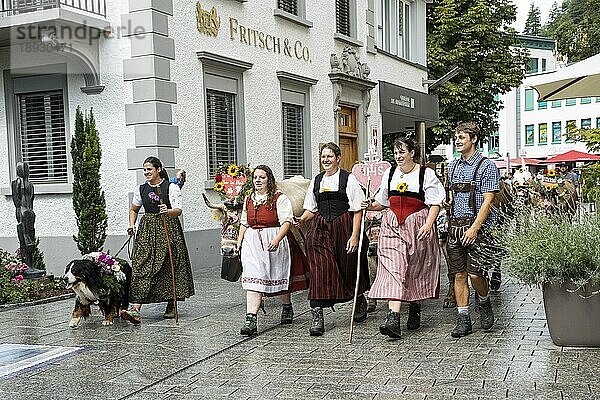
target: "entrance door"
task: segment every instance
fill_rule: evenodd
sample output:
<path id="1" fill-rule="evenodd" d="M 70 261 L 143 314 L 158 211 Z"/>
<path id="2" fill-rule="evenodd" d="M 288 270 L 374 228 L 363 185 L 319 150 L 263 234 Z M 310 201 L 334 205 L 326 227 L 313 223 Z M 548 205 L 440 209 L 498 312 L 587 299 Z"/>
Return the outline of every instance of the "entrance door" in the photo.
<path id="1" fill-rule="evenodd" d="M 342 106 L 338 113 L 339 146 L 341 150 L 341 155 L 340 168 L 350 172 L 353 166 L 358 160 L 358 140 L 357 117 L 357 109 Z"/>

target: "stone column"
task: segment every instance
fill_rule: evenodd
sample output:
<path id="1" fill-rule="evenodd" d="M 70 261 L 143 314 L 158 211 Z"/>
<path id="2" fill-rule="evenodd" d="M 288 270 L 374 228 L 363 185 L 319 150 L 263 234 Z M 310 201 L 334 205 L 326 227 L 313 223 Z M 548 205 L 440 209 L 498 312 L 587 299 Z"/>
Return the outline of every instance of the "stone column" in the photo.
<path id="1" fill-rule="evenodd" d="M 142 173 L 142 163 L 147 156 L 154 155 L 161 159 L 165 167 L 171 169 L 175 167 L 174 149 L 179 147 L 179 136 L 178 127 L 172 124 L 172 105 L 177 103 L 177 92 L 176 83 L 171 81 L 170 62 L 175 59 L 175 41 L 169 37 L 168 17 L 173 15 L 173 0 L 129 0 L 129 13 L 122 15 L 122 26 L 127 28 L 124 36 L 130 37 L 131 47 L 131 58 L 123 61 L 124 80 L 132 82 L 133 88 L 133 104 L 125 104 L 126 126 L 135 126 L 135 148 L 128 149 L 127 162 L 129 170 L 137 170 L 137 180 L 140 184 L 145 182 Z"/>

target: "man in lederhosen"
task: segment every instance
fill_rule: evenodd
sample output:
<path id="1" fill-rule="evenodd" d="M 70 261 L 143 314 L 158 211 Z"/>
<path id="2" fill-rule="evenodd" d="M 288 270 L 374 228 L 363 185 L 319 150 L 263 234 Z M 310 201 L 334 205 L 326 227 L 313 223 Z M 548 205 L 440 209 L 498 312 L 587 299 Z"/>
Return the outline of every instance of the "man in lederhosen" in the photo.
<path id="1" fill-rule="evenodd" d="M 469 277 L 476 294 L 475 298 L 479 309 L 481 329 L 488 330 L 493 326 L 494 316 L 489 295 L 487 275 L 494 265 L 498 249 L 490 230 L 497 214 L 491 209 L 495 194 L 499 189 L 499 171 L 492 161 L 482 156 L 477 150 L 481 135 L 479 128 L 474 122 L 460 122 L 455 130 L 454 142 L 456 150 L 461 153 L 461 157 L 452 161 L 448 168 L 448 179 L 451 196 L 451 203 L 447 246 L 448 254 L 448 268 L 450 273 L 455 275 L 455 291 L 458 313 L 457 324 L 451 332 L 452 337 L 461 337 L 472 333 L 472 325 L 469 313 Z"/>

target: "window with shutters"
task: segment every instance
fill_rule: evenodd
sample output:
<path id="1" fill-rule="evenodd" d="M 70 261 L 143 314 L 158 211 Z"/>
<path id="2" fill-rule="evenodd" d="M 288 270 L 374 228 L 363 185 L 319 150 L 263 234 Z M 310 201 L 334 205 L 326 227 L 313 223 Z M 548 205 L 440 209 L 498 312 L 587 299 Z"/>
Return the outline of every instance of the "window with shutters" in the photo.
<path id="1" fill-rule="evenodd" d="M 303 121 L 304 107 L 296 104 L 282 103 L 283 148 L 284 170 L 284 178 L 288 178 L 297 175 L 304 175 L 304 125 Z"/>
<path id="2" fill-rule="evenodd" d="M 377 5 L 377 45 L 379 49 L 391 54 L 410 60 L 411 18 L 411 2 L 404 0 L 378 0 Z"/>
<path id="3" fill-rule="evenodd" d="M 341 34 L 348 36 L 352 36 L 351 27 L 351 19 L 350 0 L 336 0 L 336 31 Z"/>
<path id="4" fill-rule="evenodd" d="M 218 165 L 225 164 L 237 163 L 236 141 L 236 123 L 235 94 L 209 89 L 206 90 L 207 114 L 207 126 L 208 168 L 209 176 L 215 176 Z"/>
<path id="5" fill-rule="evenodd" d="M 16 96 L 16 160 L 28 163 L 30 172 L 30 182 L 35 183 L 68 183 L 68 175 L 67 146 L 63 92 L 62 90 L 32 93 L 21 93 Z"/>
<path id="6" fill-rule="evenodd" d="M 289 13 L 295 15 L 299 16 L 298 1 L 299 0 L 277 0 L 277 7 L 281 10 Z"/>

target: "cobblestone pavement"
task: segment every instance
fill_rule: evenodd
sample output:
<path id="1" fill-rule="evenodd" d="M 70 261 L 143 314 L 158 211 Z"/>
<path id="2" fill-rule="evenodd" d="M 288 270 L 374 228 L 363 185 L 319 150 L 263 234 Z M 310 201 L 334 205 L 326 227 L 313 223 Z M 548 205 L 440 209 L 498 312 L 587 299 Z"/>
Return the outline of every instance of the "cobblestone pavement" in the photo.
<path id="1" fill-rule="evenodd" d="M 305 292 L 294 295 L 295 319 L 291 326 L 278 325 L 281 308 L 277 299 L 266 299 L 267 315 L 259 314 L 259 335 L 246 339 L 238 334 L 245 311 L 244 293 L 239 285 L 220 280 L 218 267 L 195 269 L 196 296 L 180 305 L 180 324 L 161 319 L 164 305 L 149 305 L 142 308 L 143 324 L 136 326 L 119 320 L 113 326 L 103 327 L 98 310 L 75 330 L 68 327 L 73 299 L 0 312 L 0 343 L 34 344 L 83 348 L 85 350 L 0 381 L 0 399 L 133 399 L 137 400 L 234 398 L 239 399 L 499 399 L 600 399 L 600 349 L 566 348 L 554 346 L 548 333 L 540 290 L 521 285 L 510 278 L 492 298 L 498 321 L 489 333 L 478 329 L 477 312 L 473 312 L 474 334 L 460 339 L 451 338 L 450 332 L 455 322 L 455 310 L 442 309 L 442 299 L 424 302 L 421 330 L 404 332 L 401 340 L 393 340 L 379 335 L 378 326 L 386 315 L 383 303 L 365 322 L 356 325 L 353 342 L 349 345 L 349 325 L 350 303 L 325 312 L 326 332 L 323 337 L 308 336 L 310 317 Z M 406 320 L 407 306 L 401 313 Z"/>

